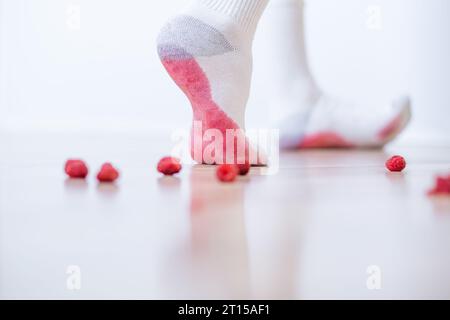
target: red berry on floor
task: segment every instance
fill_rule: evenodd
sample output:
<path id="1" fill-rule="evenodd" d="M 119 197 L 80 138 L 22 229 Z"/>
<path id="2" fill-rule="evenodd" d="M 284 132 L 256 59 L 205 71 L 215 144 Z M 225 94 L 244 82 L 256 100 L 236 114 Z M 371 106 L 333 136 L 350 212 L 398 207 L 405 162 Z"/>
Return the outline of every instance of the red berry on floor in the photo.
<path id="1" fill-rule="evenodd" d="M 248 163 L 244 163 L 246 164 L 237 164 L 238 169 L 239 173 L 239 175 L 247 175 L 250 169 L 250 164 Z"/>
<path id="2" fill-rule="evenodd" d="M 450 175 L 446 176 L 440 176 L 436 177 L 435 185 L 433 189 L 428 192 L 431 195 L 439 194 L 443 194 L 450 195 Z"/>
<path id="3" fill-rule="evenodd" d="M 165 175 L 172 175 L 178 173 L 182 168 L 182 166 L 179 159 L 172 157 L 163 157 L 159 162 L 157 166 L 157 170 Z"/>
<path id="4" fill-rule="evenodd" d="M 386 161 L 386 168 L 390 171 L 399 172 L 403 170 L 406 166 L 406 162 L 404 158 L 402 156 L 396 155 Z"/>
<path id="5" fill-rule="evenodd" d="M 220 181 L 225 182 L 230 182 L 234 181 L 236 177 L 239 172 L 237 165 L 231 164 L 222 164 L 217 167 L 216 172 L 217 177 Z"/>
<path id="6" fill-rule="evenodd" d="M 88 169 L 84 161 L 77 159 L 70 159 L 66 161 L 64 169 L 66 174 L 70 177 L 73 178 L 84 178 L 86 177 L 88 173 Z"/>
<path id="7" fill-rule="evenodd" d="M 97 175 L 97 179 L 101 182 L 112 182 L 116 180 L 119 176 L 119 172 L 113 167 L 111 163 L 104 163 L 101 168 Z"/>

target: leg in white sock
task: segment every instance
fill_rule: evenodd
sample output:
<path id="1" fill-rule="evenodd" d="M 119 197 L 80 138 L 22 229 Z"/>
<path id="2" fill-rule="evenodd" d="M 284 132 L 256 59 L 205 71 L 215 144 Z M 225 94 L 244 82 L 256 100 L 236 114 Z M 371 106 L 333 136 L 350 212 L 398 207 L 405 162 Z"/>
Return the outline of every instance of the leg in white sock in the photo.
<path id="1" fill-rule="evenodd" d="M 268 43 L 268 50 L 267 54 L 270 61 L 267 65 L 271 67 L 271 85 L 273 98 L 271 104 L 272 116 L 281 134 L 281 145 L 288 148 L 309 147 L 328 147 L 381 146 L 396 136 L 408 123 L 410 115 L 409 99 L 401 98 L 384 104 L 371 107 L 369 103 L 361 104 L 344 101 L 331 97 L 320 90 L 314 80 L 309 68 L 305 45 L 304 24 L 304 4 L 302 0 L 272 0 L 265 15 L 270 27 L 265 36 Z"/>
<path id="2" fill-rule="evenodd" d="M 204 153 L 209 141 L 203 141 L 205 130 L 214 129 L 222 134 L 223 140 L 223 156 L 216 155 L 214 163 L 230 162 L 224 158 L 227 152 L 225 143 L 226 131 L 231 130 L 244 129 L 245 109 L 249 94 L 252 69 L 252 42 L 258 21 L 267 4 L 268 0 L 197 0 L 186 11 L 170 20 L 161 30 L 158 40 L 158 51 L 162 62 L 169 74 L 190 100 L 193 110 L 193 118 L 196 124 L 201 124 L 201 130 L 197 132 L 193 129 L 193 140 L 202 141 L 199 145 L 194 142 L 192 146 L 193 159 L 201 163 L 210 163 L 204 159 Z"/>

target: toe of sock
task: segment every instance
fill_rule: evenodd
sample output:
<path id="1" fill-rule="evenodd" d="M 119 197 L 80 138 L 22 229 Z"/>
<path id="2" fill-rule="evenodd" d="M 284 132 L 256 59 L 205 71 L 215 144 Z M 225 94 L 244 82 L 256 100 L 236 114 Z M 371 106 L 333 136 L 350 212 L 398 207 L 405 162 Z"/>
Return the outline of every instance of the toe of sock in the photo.
<path id="1" fill-rule="evenodd" d="M 294 149 L 298 148 L 304 136 L 308 118 L 307 114 L 301 113 L 293 114 L 286 117 L 281 121 L 279 121 L 275 128 L 279 130 L 280 144 L 280 148 L 285 149 Z"/>
<path id="2" fill-rule="evenodd" d="M 411 100 L 408 96 L 404 95 L 397 98 L 393 100 L 391 105 L 392 107 L 393 115 L 391 119 L 378 133 L 378 137 L 382 144 L 384 144 L 390 141 L 400 134 L 410 121 L 411 115 Z"/>

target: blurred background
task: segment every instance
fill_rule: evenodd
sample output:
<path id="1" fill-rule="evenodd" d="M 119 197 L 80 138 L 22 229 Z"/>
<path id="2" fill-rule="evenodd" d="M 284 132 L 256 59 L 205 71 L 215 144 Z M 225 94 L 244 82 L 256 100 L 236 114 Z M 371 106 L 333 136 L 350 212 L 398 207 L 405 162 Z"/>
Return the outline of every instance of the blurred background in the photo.
<path id="1" fill-rule="evenodd" d="M 149 134 L 163 134 L 176 128 L 188 126 L 190 119 L 190 108 L 185 97 L 175 86 L 163 70 L 155 51 L 155 40 L 159 29 L 169 17 L 188 3 L 184 0 L 149 1 L 145 0 L 0 0 L 0 132 L 78 132 L 82 133 L 109 132 L 135 132 Z M 383 96 L 387 97 L 401 93 L 410 93 L 413 101 L 413 122 L 397 143 L 412 144 L 441 145 L 450 143 L 449 109 L 450 93 L 450 0 L 306 0 L 306 21 L 308 50 L 313 72 L 321 86 L 329 92 L 346 98 L 367 99 Z M 263 16 L 254 44 L 254 79 L 247 114 L 248 127 L 264 127 L 268 125 L 267 98 L 264 93 L 271 80 L 264 67 L 268 62 L 263 49 L 270 45 L 265 42 L 264 34 L 268 27 Z"/>

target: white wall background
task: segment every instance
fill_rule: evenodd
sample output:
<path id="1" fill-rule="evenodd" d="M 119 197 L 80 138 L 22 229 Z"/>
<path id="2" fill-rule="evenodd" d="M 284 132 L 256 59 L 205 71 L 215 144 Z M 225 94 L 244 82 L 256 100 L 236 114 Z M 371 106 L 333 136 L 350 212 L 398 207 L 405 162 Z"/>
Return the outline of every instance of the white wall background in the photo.
<path id="1" fill-rule="evenodd" d="M 170 15 L 176 13 L 187 1 L 180 0 L 0 0 L 0 129 L 11 131 L 159 131 L 187 125 L 190 120 L 190 110 L 186 99 L 175 87 L 159 63 L 154 44 L 159 29 Z M 437 144 L 450 142 L 450 60 L 450 0 L 307 0 L 307 30 L 308 48 L 313 71 L 321 85 L 330 92 L 346 97 L 369 98 L 407 92 L 412 95 L 414 106 L 414 120 L 401 141 Z M 270 84 L 270 76 L 264 72 L 265 58 L 263 49 L 267 47 L 264 30 L 269 27 L 263 17 L 255 42 L 255 69 L 253 86 L 247 116 L 249 127 L 267 126 L 266 86 Z M 367 27 L 370 6 L 378 6 L 382 12 L 381 29 L 375 30 Z"/>

